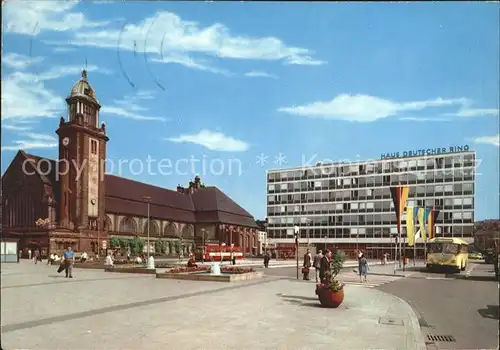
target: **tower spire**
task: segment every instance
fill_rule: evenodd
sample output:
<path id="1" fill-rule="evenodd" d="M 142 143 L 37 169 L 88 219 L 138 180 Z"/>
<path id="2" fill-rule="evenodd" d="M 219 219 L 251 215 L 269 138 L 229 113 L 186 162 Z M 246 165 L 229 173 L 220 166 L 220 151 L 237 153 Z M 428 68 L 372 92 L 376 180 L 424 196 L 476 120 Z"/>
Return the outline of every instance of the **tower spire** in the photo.
<path id="1" fill-rule="evenodd" d="M 82 71 L 82 78 L 83 80 L 87 80 L 87 59 L 85 59 L 85 66 L 83 70 Z"/>

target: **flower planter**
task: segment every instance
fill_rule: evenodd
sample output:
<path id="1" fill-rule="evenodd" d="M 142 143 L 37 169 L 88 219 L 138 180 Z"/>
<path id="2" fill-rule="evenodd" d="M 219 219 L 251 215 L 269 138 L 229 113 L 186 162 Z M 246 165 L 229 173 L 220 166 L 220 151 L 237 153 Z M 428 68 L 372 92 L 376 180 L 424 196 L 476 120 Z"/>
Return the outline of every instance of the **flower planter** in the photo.
<path id="1" fill-rule="evenodd" d="M 316 293 L 318 296 L 321 306 L 327 308 L 336 308 L 341 305 L 344 299 L 344 290 L 343 285 L 340 290 L 336 291 L 332 291 L 331 289 L 326 288 L 324 284 L 318 284 L 317 287 Z"/>

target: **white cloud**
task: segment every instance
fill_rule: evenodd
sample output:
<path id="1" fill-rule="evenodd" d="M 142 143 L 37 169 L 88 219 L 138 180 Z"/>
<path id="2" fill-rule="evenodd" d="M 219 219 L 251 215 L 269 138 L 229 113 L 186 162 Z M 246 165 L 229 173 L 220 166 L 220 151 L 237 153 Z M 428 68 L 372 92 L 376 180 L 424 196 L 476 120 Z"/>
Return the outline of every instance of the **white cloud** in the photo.
<path id="1" fill-rule="evenodd" d="M 32 1 L 22 0 L 24 1 L 8 1 L 2 4 L 2 16 L 4 32 L 8 32 L 26 35 L 37 35 L 43 31 L 68 31 L 101 26 L 105 25 L 109 22 L 94 22 L 89 19 L 81 12 L 72 12 L 71 10 L 78 4 L 78 0 L 64 1 L 51 1 L 47 0 L 41 1 L 36 0 Z"/>
<path id="2" fill-rule="evenodd" d="M 37 73 L 33 73 L 15 72 L 11 74 L 21 80 L 28 82 L 35 82 L 53 80 L 68 76 L 80 77 L 83 67 L 81 66 L 55 66 L 44 72 Z M 93 65 L 90 65 L 86 67 L 87 72 L 97 72 L 103 74 L 112 74 L 112 71 L 104 68 L 99 68 Z"/>
<path id="3" fill-rule="evenodd" d="M 29 126 L 23 126 L 8 124 L 2 123 L 2 129 L 13 131 L 27 131 L 33 129 Z"/>
<path id="4" fill-rule="evenodd" d="M 449 113 L 443 114 L 447 116 L 466 117 L 470 117 L 491 116 L 497 116 L 499 115 L 499 111 L 498 109 L 490 108 L 471 108 L 469 103 L 466 103 L 463 107 L 456 112 L 454 113 Z"/>
<path id="5" fill-rule="evenodd" d="M 156 54 L 156 59 L 164 53 L 168 56 L 186 55 L 192 53 L 207 55 L 215 58 L 280 61 L 291 64 L 316 65 L 327 63 L 312 58 L 314 52 L 308 49 L 289 46 L 276 37 L 260 37 L 238 36 L 231 34 L 228 28 L 221 24 L 216 23 L 204 28 L 197 22 L 183 20 L 175 14 L 170 12 L 159 12 L 154 16 L 145 19 L 140 23 L 126 25 L 122 28 L 98 30 L 75 31 L 73 40 L 63 43 L 81 46 L 91 46 L 112 49 L 119 48 L 123 50 Z M 60 45 L 64 42 L 52 42 L 52 44 Z"/>
<path id="6" fill-rule="evenodd" d="M 2 58 L 2 64 L 15 69 L 19 70 L 23 70 L 27 68 L 32 65 L 40 63 L 44 59 L 41 57 L 35 57 L 31 58 L 27 56 L 15 53 L 5 53 Z"/>
<path id="7" fill-rule="evenodd" d="M 219 151 L 236 152 L 240 152 L 245 151 L 249 148 L 249 144 L 241 140 L 238 140 L 230 136 L 227 136 L 220 132 L 215 132 L 208 130 L 202 130 L 196 134 L 185 134 L 175 138 L 167 138 L 166 140 L 173 142 L 182 143 L 192 143 L 200 145 L 205 147 L 211 150 Z"/>
<path id="8" fill-rule="evenodd" d="M 26 150 L 27 149 L 56 148 L 58 145 L 57 139 L 54 136 L 45 134 L 31 132 L 30 132 L 20 134 L 25 139 L 19 140 L 14 140 L 12 145 L 2 146 L 2 151 L 16 151 L 20 149 Z"/>
<path id="9" fill-rule="evenodd" d="M 426 122 L 438 122 L 451 121 L 451 119 L 445 118 L 438 118 L 440 117 L 435 118 L 417 117 L 403 117 L 398 119 L 398 120 L 407 121 Z"/>
<path id="10" fill-rule="evenodd" d="M 290 114 L 313 118 L 333 119 L 350 121 L 367 122 L 372 122 L 381 119 L 397 115 L 402 112 L 415 111 L 420 111 L 429 108 L 446 107 L 465 104 L 467 100 L 462 98 L 456 99 L 447 99 L 437 98 L 432 100 L 401 102 L 401 103 L 373 96 L 359 94 L 357 95 L 341 94 L 329 101 L 319 101 L 306 105 L 279 108 L 278 111 Z"/>
<path id="11" fill-rule="evenodd" d="M 73 47 L 61 46 L 56 46 L 53 51 L 57 53 L 64 53 L 76 51 L 77 50 Z"/>
<path id="12" fill-rule="evenodd" d="M 272 74 L 267 73 L 262 71 L 252 71 L 245 73 L 245 76 L 250 77 L 260 77 L 277 79 L 277 76 Z"/>
<path id="13" fill-rule="evenodd" d="M 45 117 L 56 117 L 61 113 L 65 113 L 65 103 L 63 97 L 54 93 L 44 85 L 44 81 L 53 80 L 67 76 L 75 76 L 75 82 L 81 73 L 82 67 L 76 66 L 56 66 L 46 71 L 38 73 L 15 72 L 6 76 L 2 82 L 2 89 L 1 93 L 2 101 L 1 109 L 3 121 L 7 120 L 30 119 Z M 110 72 L 90 65 L 86 70 L 100 72 L 108 74 Z"/>
<path id="14" fill-rule="evenodd" d="M 494 136 L 485 136 L 473 138 L 473 142 L 475 143 L 482 144 L 488 144 L 500 147 L 500 134 L 498 134 Z"/>
<path id="15" fill-rule="evenodd" d="M 42 117 L 56 117 L 58 113 L 64 110 L 64 100 L 45 87 L 42 81 L 37 81 L 31 80 L 21 73 L 8 75 L 3 81 L 1 95 L 2 95 L 1 116 L 2 120 L 39 118 Z"/>
<path id="16" fill-rule="evenodd" d="M 181 54 L 172 54 L 168 56 L 163 56 L 160 58 L 154 58 L 150 60 L 151 62 L 164 63 L 174 63 L 182 65 L 188 68 L 190 68 L 228 76 L 233 75 L 229 71 L 222 69 L 216 68 L 204 63 L 200 60 L 195 60 L 187 55 Z"/>
<path id="17" fill-rule="evenodd" d="M 151 91 L 140 91 L 136 94 L 131 96 L 126 96 L 121 100 L 116 100 L 109 106 L 103 106 L 100 111 L 101 115 L 105 114 L 109 114 L 118 116 L 123 117 L 128 119 L 148 121 L 167 121 L 168 119 L 164 117 L 152 116 L 144 115 L 142 112 L 148 111 L 148 108 L 138 105 L 144 100 L 150 100 L 154 98 L 154 93 Z"/>

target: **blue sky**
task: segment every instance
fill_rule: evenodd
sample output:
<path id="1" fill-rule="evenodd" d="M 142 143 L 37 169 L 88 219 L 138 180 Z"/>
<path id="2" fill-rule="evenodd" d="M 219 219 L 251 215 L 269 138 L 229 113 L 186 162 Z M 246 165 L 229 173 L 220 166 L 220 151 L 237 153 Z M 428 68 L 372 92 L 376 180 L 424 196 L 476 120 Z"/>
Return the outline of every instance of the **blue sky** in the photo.
<path id="1" fill-rule="evenodd" d="M 478 169 L 476 205 L 476 218 L 498 218 L 499 208 L 499 84 L 499 18 L 498 3 L 303 3 L 107 2 L 8 1 L 3 7 L 2 108 L 2 174 L 19 148 L 41 156 L 57 158 L 55 132 L 59 116 L 66 116 L 64 99 L 78 78 L 86 60 L 90 81 L 102 106 L 101 121 L 105 121 L 110 139 L 107 157 L 115 164 L 113 173 L 170 188 L 186 183 L 198 172 L 207 185 L 216 185 L 258 218 L 265 218 L 266 208 L 265 169 L 300 166 L 303 158 L 340 160 L 375 159 L 388 152 L 469 144 L 482 160 Z M 149 173 L 123 163 L 119 171 L 117 161 L 137 159 L 146 164 L 148 157 L 153 160 Z M 198 162 L 193 170 L 180 160 L 192 157 L 207 162 L 205 171 Z M 157 165 L 161 158 L 175 167 L 161 174 Z M 267 156 L 265 164 L 256 164 L 260 154 Z M 281 165 L 275 162 L 281 152 Z"/>

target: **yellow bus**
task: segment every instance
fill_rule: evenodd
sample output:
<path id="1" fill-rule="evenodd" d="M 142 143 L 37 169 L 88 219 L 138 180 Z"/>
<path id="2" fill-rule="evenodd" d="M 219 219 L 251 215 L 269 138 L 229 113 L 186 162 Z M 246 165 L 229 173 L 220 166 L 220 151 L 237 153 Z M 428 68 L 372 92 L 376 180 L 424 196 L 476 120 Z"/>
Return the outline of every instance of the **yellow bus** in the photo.
<path id="1" fill-rule="evenodd" d="M 438 268 L 451 268 L 458 272 L 463 271 L 466 269 L 468 262 L 468 243 L 462 239 L 456 238 L 435 238 L 430 240 L 427 255 L 427 269 L 431 270 Z"/>

